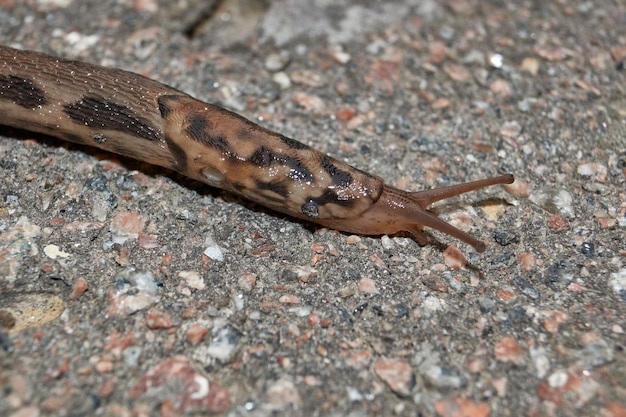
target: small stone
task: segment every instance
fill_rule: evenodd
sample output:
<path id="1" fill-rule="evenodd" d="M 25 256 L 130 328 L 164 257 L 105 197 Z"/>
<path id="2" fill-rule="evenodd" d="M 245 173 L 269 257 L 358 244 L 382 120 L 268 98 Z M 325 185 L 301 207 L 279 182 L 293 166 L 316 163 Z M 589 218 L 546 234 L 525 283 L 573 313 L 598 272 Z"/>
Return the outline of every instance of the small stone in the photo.
<path id="1" fill-rule="evenodd" d="M 536 76 L 538 74 L 540 66 L 540 61 L 535 58 L 531 57 L 527 57 L 522 60 L 522 62 L 520 66 L 521 70 L 522 70 L 532 75 L 532 76 Z"/>
<path id="2" fill-rule="evenodd" d="M 530 191 L 530 187 L 527 181 L 518 177 L 517 176 L 512 184 L 508 184 L 504 185 L 505 190 L 510 194 L 516 197 L 528 197 Z"/>
<path id="3" fill-rule="evenodd" d="M 50 244 L 52 245 L 46 245 L 43 249 L 44 254 L 51 259 L 65 258 L 69 258 L 70 254 L 61 250 L 57 245 Z"/>
<path id="4" fill-rule="evenodd" d="M 244 271 L 241 276 L 238 280 L 238 285 L 241 290 L 245 292 L 250 292 L 255 288 L 257 280 L 257 275 L 253 273 L 248 271 Z"/>
<path id="5" fill-rule="evenodd" d="M 208 355 L 225 363 L 231 360 L 235 352 L 237 344 L 243 335 L 239 330 L 224 322 L 216 322 L 215 327 L 212 329 L 211 334 L 212 339 L 207 351 Z"/>
<path id="6" fill-rule="evenodd" d="M 544 328 L 550 333 L 555 334 L 557 333 L 560 325 L 568 320 L 567 314 L 557 310 L 542 312 L 542 316 L 545 316 L 543 323 Z"/>
<path id="7" fill-rule="evenodd" d="M 279 302 L 281 303 L 288 304 L 300 304 L 301 300 L 298 296 L 290 294 L 285 294 L 279 298 Z"/>
<path id="8" fill-rule="evenodd" d="M 551 230 L 556 231 L 562 231 L 567 229 L 568 228 L 568 224 L 567 223 L 563 217 L 558 215 L 559 214 L 553 214 L 548 220 L 548 225 Z"/>
<path id="9" fill-rule="evenodd" d="M 470 79 L 471 75 L 469 71 L 464 67 L 456 64 L 448 64 L 443 67 L 444 72 L 455 82 L 464 82 Z"/>
<path id="10" fill-rule="evenodd" d="M 206 247 L 203 253 L 208 257 L 213 260 L 220 262 L 224 262 L 224 255 L 222 250 L 213 239 L 210 235 L 205 238 L 205 243 Z"/>
<path id="11" fill-rule="evenodd" d="M 271 53 L 265 58 L 264 65 L 266 69 L 271 72 L 276 72 L 284 70 L 290 61 L 289 55 L 285 52 L 279 53 Z"/>
<path id="12" fill-rule="evenodd" d="M 626 46 L 619 45 L 621 46 L 616 46 L 611 49 L 611 55 L 615 62 L 622 62 L 626 61 Z"/>
<path id="13" fill-rule="evenodd" d="M 138 238 L 138 234 L 143 231 L 145 224 L 140 214 L 136 211 L 132 211 L 128 212 L 120 212 L 111 220 L 110 230 L 113 236 L 113 243 L 123 244 L 126 240 Z"/>
<path id="14" fill-rule="evenodd" d="M 310 112 L 317 115 L 320 115 L 324 113 L 326 108 L 324 101 L 320 97 L 302 92 L 294 92 L 291 97 L 291 101 L 295 103 L 301 107 L 306 113 Z"/>
<path id="15" fill-rule="evenodd" d="M 432 290 L 444 293 L 448 293 L 448 285 L 446 281 L 441 277 L 437 275 L 432 274 L 422 278 L 421 282 L 427 287 Z"/>
<path id="16" fill-rule="evenodd" d="M 151 272 L 134 271 L 129 269 L 123 271 L 116 276 L 116 288 L 108 292 L 109 304 L 107 313 L 114 316 L 123 316 L 130 315 L 138 311 L 146 308 L 160 301 L 159 286 Z"/>
<path id="17" fill-rule="evenodd" d="M 407 396 L 410 394 L 415 384 L 415 377 L 409 363 L 405 361 L 395 360 L 388 360 L 380 359 L 374 365 L 374 370 L 378 377 L 385 382 L 392 391 L 398 395 Z"/>
<path id="18" fill-rule="evenodd" d="M 178 277 L 183 280 L 186 286 L 198 290 L 205 290 L 206 286 L 205 282 L 197 271 L 181 271 L 178 273 Z"/>
<path id="19" fill-rule="evenodd" d="M 512 231 L 498 231 L 494 233 L 494 240 L 502 246 L 506 246 L 512 243 L 518 242 L 520 237 L 519 233 Z"/>
<path id="20" fill-rule="evenodd" d="M 140 232 L 138 235 L 139 242 L 139 246 L 143 249 L 155 249 L 159 247 L 158 240 L 158 236 L 154 234 L 147 234 Z"/>
<path id="21" fill-rule="evenodd" d="M 173 326 L 171 319 L 169 315 L 163 312 L 156 310 L 150 310 L 146 315 L 146 322 L 147 326 L 151 329 L 167 329 Z"/>
<path id="22" fill-rule="evenodd" d="M 448 397 L 442 400 L 437 401 L 434 406 L 436 412 L 443 417 L 471 417 L 489 417 L 491 413 L 491 407 L 485 402 L 475 402 L 469 399 L 453 396 L 455 397 Z"/>
<path id="23" fill-rule="evenodd" d="M 502 79 L 496 79 L 490 86 L 490 90 L 494 93 L 504 98 L 510 97 L 512 94 L 512 88 L 510 84 L 506 81 Z"/>
<path id="24" fill-rule="evenodd" d="M 222 413 L 231 407 L 231 397 L 227 390 L 214 381 L 210 381 L 207 377 L 193 367 L 188 358 L 177 356 L 162 362 L 148 370 L 136 385 L 131 389 L 129 394 L 133 398 L 143 397 L 161 403 L 165 401 L 172 405 L 173 411 L 186 414 L 197 413 Z"/>
<path id="25" fill-rule="evenodd" d="M 70 296 L 71 299 L 77 299 L 88 290 L 88 286 L 87 281 L 82 277 L 80 277 L 74 282 L 73 287 Z"/>
<path id="26" fill-rule="evenodd" d="M 522 130 L 522 126 L 516 121 L 507 121 L 502 124 L 499 130 L 499 134 L 503 137 L 509 139 L 515 139 L 521 134 Z"/>
<path id="27" fill-rule="evenodd" d="M 289 89 L 292 85 L 291 79 L 289 77 L 285 72 L 281 71 L 276 73 L 272 76 L 272 80 L 278 85 L 281 90 L 285 90 Z"/>
<path id="28" fill-rule="evenodd" d="M 463 269 L 467 264 L 467 260 L 464 256 L 462 252 L 454 245 L 449 245 L 446 249 L 443 254 L 445 263 L 449 268 L 454 269 Z"/>
<path id="29" fill-rule="evenodd" d="M 604 165 L 599 163 L 586 163 L 584 164 L 580 164 L 577 168 L 577 173 L 582 176 L 591 177 L 595 181 L 602 183 L 606 182 L 608 172 L 608 168 Z"/>
<path id="30" fill-rule="evenodd" d="M 478 301 L 479 301 L 479 307 L 481 312 L 483 313 L 487 313 L 492 312 L 496 305 L 495 301 L 489 298 L 485 297 L 480 297 Z"/>
<path id="31" fill-rule="evenodd" d="M 348 63 L 351 59 L 351 55 L 349 53 L 345 52 L 342 46 L 340 45 L 332 45 L 329 52 L 331 57 L 338 63 L 344 65 Z"/>
<path id="32" fill-rule="evenodd" d="M 207 327 L 199 323 L 193 323 L 190 327 L 186 334 L 186 339 L 191 345 L 195 345 L 201 342 L 209 331 Z"/>
<path id="33" fill-rule="evenodd" d="M 609 286 L 617 295 L 622 301 L 622 302 L 626 303 L 626 269 L 621 269 L 616 272 L 612 272 L 610 275 Z"/>
<path id="34" fill-rule="evenodd" d="M 369 294 L 380 294 L 380 292 L 376 287 L 375 281 L 373 279 L 364 277 L 359 280 L 358 288 L 359 292 Z"/>
<path id="35" fill-rule="evenodd" d="M 529 271 L 533 269 L 535 265 L 535 258 L 533 254 L 528 252 L 523 252 L 518 255 L 520 260 L 520 264 L 521 264 L 524 271 Z"/>
<path id="36" fill-rule="evenodd" d="M 8 417 L 38 417 L 42 414 L 39 408 L 33 405 L 29 406 L 25 406 L 20 408 L 8 415 Z"/>
<path id="37" fill-rule="evenodd" d="M 458 389 L 464 386 L 467 382 L 467 378 L 462 373 L 455 369 L 444 367 L 437 365 L 432 365 L 421 371 L 421 373 L 428 382 L 433 386 L 439 388 L 447 388 Z"/>
<path id="38" fill-rule="evenodd" d="M 289 407 L 293 407 L 297 409 L 302 405 L 302 399 L 295 385 L 292 381 L 285 379 L 281 379 L 272 383 L 268 387 L 264 397 L 266 404 L 265 404 L 268 409 L 276 411 L 285 410 Z"/>
<path id="39" fill-rule="evenodd" d="M 356 114 L 356 110 L 354 108 L 350 107 L 339 108 L 335 113 L 335 116 L 337 120 L 345 123 L 352 119 L 355 115 Z"/>
<path id="40" fill-rule="evenodd" d="M 536 371 L 536 376 L 541 379 L 545 377 L 550 369 L 550 361 L 545 347 L 541 346 L 531 347 L 529 352 L 532 361 L 535 367 Z"/>
<path id="41" fill-rule="evenodd" d="M 294 83 L 311 87 L 320 87 L 324 85 L 325 81 L 323 77 L 317 73 L 309 70 L 296 70 L 291 73 L 291 79 Z"/>
<path id="42" fill-rule="evenodd" d="M 497 360 L 507 363 L 512 363 L 516 365 L 522 365 L 525 361 L 523 353 L 521 347 L 516 340 L 512 337 L 505 337 L 495 344 L 494 348 L 494 352 Z"/>

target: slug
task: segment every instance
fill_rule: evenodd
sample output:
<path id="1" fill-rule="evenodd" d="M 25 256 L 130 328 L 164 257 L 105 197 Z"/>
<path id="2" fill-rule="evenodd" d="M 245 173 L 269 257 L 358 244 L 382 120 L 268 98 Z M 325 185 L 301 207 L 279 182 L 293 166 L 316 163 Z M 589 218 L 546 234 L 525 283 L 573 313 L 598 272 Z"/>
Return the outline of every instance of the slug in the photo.
<path id="1" fill-rule="evenodd" d="M 430 240 L 423 232 L 424 227 L 432 228 L 466 242 L 480 252 L 485 250 L 486 244 L 440 219 L 426 207 L 437 201 L 496 184 L 511 184 L 515 178 L 509 174 L 432 190 L 409 192 L 384 184 L 381 178 L 353 167 L 292 139 L 264 128 L 226 109 L 199 101 L 184 93 L 151 79 L 126 71 L 52 57 L 36 52 L 18 50 L 0 45 L 0 124 L 27 130 L 94 147 L 170 169 L 211 186 L 227 190 L 281 213 L 345 232 L 364 235 L 409 233 L 421 247 Z"/>

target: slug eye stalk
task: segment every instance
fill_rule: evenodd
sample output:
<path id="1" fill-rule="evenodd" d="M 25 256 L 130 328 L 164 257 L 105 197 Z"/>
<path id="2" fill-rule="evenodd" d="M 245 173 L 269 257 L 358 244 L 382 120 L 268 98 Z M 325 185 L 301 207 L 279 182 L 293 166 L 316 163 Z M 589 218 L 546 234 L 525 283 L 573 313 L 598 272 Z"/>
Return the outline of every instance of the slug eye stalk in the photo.
<path id="1" fill-rule="evenodd" d="M 494 185 L 513 183 L 514 179 L 512 174 L 505 175 L 429 190 L 414 192 L 409 192 L 385 185 L 378 200 L 357 218 L 320 222 L 326 226 L 353 233 L 369 235 L 394 234 L 401 232 L 407 232 L 422 246 L 426 245 L 430 239 L 423 233 L 424 227 L 429 227 L 456 238 L 474 247 L 476 251 L 483 252 L 486 248 L 486 244 L 440 219 L 426 207 L 438 201 Z"/>

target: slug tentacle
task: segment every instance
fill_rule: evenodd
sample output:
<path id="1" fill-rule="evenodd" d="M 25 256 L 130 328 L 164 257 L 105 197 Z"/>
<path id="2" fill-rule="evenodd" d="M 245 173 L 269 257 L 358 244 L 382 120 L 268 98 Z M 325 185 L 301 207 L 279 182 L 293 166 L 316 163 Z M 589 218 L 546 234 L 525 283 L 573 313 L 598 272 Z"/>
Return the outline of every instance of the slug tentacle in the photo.
<path id="1" fill-rule="evenodd" d="M 292 139 L 264 128 L 233 112 L 195 99 L 175 89 L 137 74 L 82 62 L 65 60 L 30 51 L 21 51 L 0 45 L 0 124 L 50 135 L 66 140 L 98 148 L 171 169 L 196 180 L 237 193 L 253 201 L 285 214 L 347 232 L 368 235 L 378 235 L 409 232 L 420 245 L 425 245 L 429 238 L 422 232 L 424 225 L 449 234 L 483 251 L 485 244 L 437 218 L 427 207 L 436 201 L 488 186 L 513 182 L 513 175 L 507 175 L 443 188 L 412 193 L 384 185 L 381 178 L 353 167 Z"/>
<path id="2" fill-rule="evenodd" d="M 454 237 L 473 246 L 479 252 L 483 252 L 486 247 L 485 243 L 441 220 L 426 207 L 435 202 L 492 185 L 513 183 L 514 179 L 512 175 L 508 174 L 472 182 L 435 189 L 416 192 L 408 192 L 389 186 L 384 187 L 380 197 L 371 207 L 357 218 L 334 221 L 319 222 L 329 227 L 353 233 L 368 235 L 394 234 L 401 232 L 407 232 L 422 246 L 428 243 L 428 239 L 423 232 L 423 226 L 429 227 Z"/>

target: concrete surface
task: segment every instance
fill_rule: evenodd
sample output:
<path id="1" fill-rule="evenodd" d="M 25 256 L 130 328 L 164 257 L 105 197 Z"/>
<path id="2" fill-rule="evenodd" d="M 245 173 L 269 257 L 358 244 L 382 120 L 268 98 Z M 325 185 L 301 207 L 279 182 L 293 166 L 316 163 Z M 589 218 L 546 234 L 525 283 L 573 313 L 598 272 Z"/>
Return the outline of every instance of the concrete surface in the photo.
<path id="1" fill-rule="evenodd" d="M 0 43 L 135 71 L 227 108 L 384 178 L 387 183 L 412 191 L 446 185 L 511 171 L 519 180 L 510 188 L 494 187 L 437 205 L 440 216 L 490 243 L 481 255 L 450 237 L 433 232 L 435 243 L 422 248 L 404 237 L 355 237 L 295 222 L 229 195 L 132 160 L 0 127 L 0 414 L 10 416 L 141 416 L 145 415 L 310 416 L 622 416 L 626 415 L 626 243 L 626 4 L 622 1 L 348 1 L 164 1 L 0 0 Z"/>

